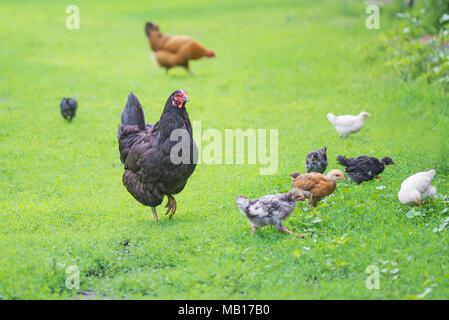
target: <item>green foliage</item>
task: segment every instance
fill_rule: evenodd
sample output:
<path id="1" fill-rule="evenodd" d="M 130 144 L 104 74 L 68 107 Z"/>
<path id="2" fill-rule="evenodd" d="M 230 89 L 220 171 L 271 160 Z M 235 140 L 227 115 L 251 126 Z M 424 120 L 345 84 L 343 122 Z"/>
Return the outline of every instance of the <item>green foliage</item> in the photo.
<path id="1" fill-rule="evenodd" d="M 396 0 L 385 2 L 385 6 L 381 7 L 383 11 L 392 17 L 394 16 L 399 12 L 404 13 L 405 11 L 414 15 L 418 14 L 422 22 L 422 28 L 425 33 L 435 34 L 446 24 L 441 21 L 441 17 L 446 13 L 449 13 L 449 0 L 415 0 L 412 7 L 408 7 L 409 0 Z"/>
<path id="2" fill-rule="evenodd" d="M 361 56 L 355 45 L 376 43 L 378 32 L 365 29 L 363 5 L 349 2 L 347 15 L 336 1 L 261 0 L 257 1 L 205 1 L 79 1 L 82 27 L 77 32 L 65 29 L 65 2 L 4 0 L 0 3 L 0 299 L 81 299 L 89 296 L 122 299 L 345 299 L 437 299 L 449 296 L 448 157 L 449 124 L 448 95 L 440 86 L 400 80 L 390 68 Z M 177 88 L 184 88 L 192 99 L 187 108 L 192 121 L 201 120 L 203 129 L 252 128 L 279 129 L 279 171 L 273 176 L 259 176 L 258 165 L 199 165 L 182 194 L 177 195 L 178 210 L 172 221 L 164 217 L 154 224 L 150 209 L 137 203 L 121 184 L 122 167 L 115 134 L 128 93 L 133 90 L 143 104 L 148 122 L 158 120 L 167 96 Z M 285 225 L 292 231 L 309 234 L 305 239 L 284 235 L 269 227 L 252 234 L 245 218 L 234 205 L 236 195 L 253 197 L 290 190 L 292 170 L 302 171 L 307 152 L 325 145 L 328 149 L 329 168 L 341 168 L 335 161 L 337 155 L 389 156 L 396 162 L 382 174 L 383 179 L 357 185 L 347 181 L 339 183 L 336 192 L 311 211 L 301 202 Z M 190 65 L 195 77 L 178 68 L 167 74 L 153 65 L 143 27 L 147 20 L 158 22 L 163 32 L 190 35 L 217 52 L 216 59 L 195 61 Z M 401 182 L 411 174 L 432 168 L 438 170 L 433 182 L 439 192 L 432 205 L 429 200 L 410 217 L 409 208 L 398 203 L 397 195 Z M 326 119 L 327 112 L 354 114 L 366 110 L 373 115 L 359 133 L 343 141 Z M 64 95 L 78 99 L 79 111 L 70 125 L 59 114 L 59 102 Z M 371 265 L 380 266 L 380 290 L 367 290 L 365 269 Z M 67 267 L 76 264 L 80 272 L 80 290 L 70 290 L 65 285 Z M 391 21 L 384 20 L 382 26 L 392 25 Z"/>
<path id="3" fill-rule="evenodd" d="M 423 28 L 429 33 L 433 34 L 437 33 L 446 25 L 447 21 L 442 21 L 441 19 L 444 14 L 449 14 L 449 0 L 427 0 L 421 2 L 417 1 L 417 9 L 424 8 L 425 12 L 423 19 Z"/>
<path id="4" fill-rule="evenodd" d="M 390 32 L 381 36 L 378 47 L 378 51 L 367 53 L 367 57 L 374 58 L 378 58 L 378 52 L 383 53 L 382 58 L 386 61 L 386 65 L 398 71 L 401 77 L 405 80 L 415 79 L 422 80 L 429 83 L 435 81 L 443 83 L 447 89 L 449 82 L 449 17 L 448 13 L 449 5 L 449 1 L 435 0 L 431 0 L 422 2 L 411 10 L 407 12 L 396 14 L 402 20 L 395 32 Z"/>

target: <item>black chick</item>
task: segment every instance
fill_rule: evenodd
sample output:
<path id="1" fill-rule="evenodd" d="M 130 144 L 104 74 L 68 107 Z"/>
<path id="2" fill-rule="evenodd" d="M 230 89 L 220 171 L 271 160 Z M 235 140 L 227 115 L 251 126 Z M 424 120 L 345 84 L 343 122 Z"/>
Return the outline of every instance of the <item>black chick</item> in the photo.
<path id="1" fill-rule="evenodd" d="M 385 157 L 379 160 L 375 157 L 361 156 L 354 158 L 346 158 L 343 156 L 338 156 L 337 160 L 339 164 L 346 167 L 345 172 L 350 178 L 358 184 L 360 184 L 365 181 L 369 181 L 374 178 L 379 179 L 383 179 L 378 175 L 382 173 L 387 165 L 395 165 L 392 159 L 388 157 Z"/>
<path id="2" fill-rule="evenodd" d="M 60 104 L 61 113 L 64 118 L 65 119 L 69 121 L 70 123 L 75 116 L 77 107 L 77 102 L 75 99 L 71 98 L 63 98 Z"/>
<path id="3" fill-rule="evenodd" d="M 308 153 L 306 160 L 306 164 L 305 165 L 307 173 L 313 172 L 324 173 L 326 169 L 328 164 L 327 157 L 327 152 L 326 154 L 327 148 L 325 147 L 321 148 L 323 149 L 318 149 Z"/>

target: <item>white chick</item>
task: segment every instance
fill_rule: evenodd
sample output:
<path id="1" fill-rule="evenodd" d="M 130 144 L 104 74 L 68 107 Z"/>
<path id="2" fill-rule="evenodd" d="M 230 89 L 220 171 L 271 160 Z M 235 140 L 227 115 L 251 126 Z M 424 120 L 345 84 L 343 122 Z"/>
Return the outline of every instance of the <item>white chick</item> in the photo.
<path id="1" fill-rule="evenodd" d="M 327 116 L 328 119 L 335 127 L 340 136 L 346 139 L 350 134 L 358 132 L 363 126 L 366 118 L 372 115 L 366 112 L 362 112 L 356 116 L 352 115 L 348 115 L 336 116 L 332 113 L 328 113 Z"/>
<path id="2" fill-rule="evenodd" d="M 436 194 L 436 189 L 432 184 L 432 179 L 437 172 L 433 169 L 425 172 L 420 172 L 413 175 L 408 178 L 402 182 L 400 190 L 398 194 L 399 201 L 404 204 L 416 204 L 421 207 L 422 206 L 422 202 L 425 198 L 430 197 Z"/>

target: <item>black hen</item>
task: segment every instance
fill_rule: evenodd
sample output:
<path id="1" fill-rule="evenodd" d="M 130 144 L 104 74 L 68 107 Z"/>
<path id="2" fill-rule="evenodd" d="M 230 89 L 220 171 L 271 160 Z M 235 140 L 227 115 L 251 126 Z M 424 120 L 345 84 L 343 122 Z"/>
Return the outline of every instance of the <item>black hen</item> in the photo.
<path id="1" fill-rule="evenodd" d="M 308 153 L 306 160 L 306 164 L 305 165 L 307 173 L 314 172 L 324 173 L 326 169 L 328 164 L 327 157 L 327 152 L 326 154 L 327 148 L 325 147 L 321 148 L 323 149 L 318 149 Z"/>
<path id="2" fill-rule="evenodd" d="M 346 167 L 345 172 L 350 178 L 358 184 L 360 184 L 365 181 L 369 181 L 375 178 L 380 179 L 382 178 L 378 175 L 382 173 L 387 165 L 393 165 L 394 163 L 392 159 L 388 157 L 385 157 L 379 160 L 375 157 L 361 156 L 354 158 L 346 158 L 342 156 L 338 156 L 337 160 L 339 164 Z"/>
<path id="3" fill-rule="evenodd" d="M 159 121 L 154 125 L 146 124 L 142 107 L 138 99 L 133 93 L 129 94 L 127 103 L 121 116 L 121 126 L 119 126 L 118 135 L 120 157 L 125 169 L 122 180 L 124 185 L 134 198 L 144 205 L 152 207 L 154 219 L 158 220 L 155 207 L 162 203 L 164 195 L 168 195 L 167 209 L 166 215 L 170 212 L 170 218 L 176 211 L 176 202 L 172 195 L 176 194 L 182 191 L 195 168 L 198 151 L 193 139 L 191 123 L 185 105 L 188 100 L 187 95 L 184 90 L 176 90 L 168 99 Z M 170 137 L 174 131 L 174 139 Z"/>
<path id="4" fill-rule="evenodd" d="M 75 99 L 71 98 L 63 98 L 60 104 L 61 113 L 64 118 L 65 119 L 69 121 L 70 123 L 75 116 L 77 107 L 77 102 Z"/>

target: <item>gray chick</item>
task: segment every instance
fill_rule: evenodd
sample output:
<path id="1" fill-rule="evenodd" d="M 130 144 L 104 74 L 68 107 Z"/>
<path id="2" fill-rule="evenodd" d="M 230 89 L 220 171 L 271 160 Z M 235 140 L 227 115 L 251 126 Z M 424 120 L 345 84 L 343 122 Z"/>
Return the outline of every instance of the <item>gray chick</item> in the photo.
<path id="1" fill-rule="evenodd" d="M 307 156 L 305 165 L 307 173 L 313 172 L 324 173 L 326 169 L 328 164 L 327 157 L 327 152 L 326 154 L 327 148 L 325 147 L 321 148 L 323 149 L 318 149 L 310 152 Z"/>
<path id="2" fill-rule="evenodd" d="M 259 199 L 250 200 L 242 195 L 236 198 L 236 204 L 247 217 L 252 228 L 250 232 L 254 233 L 258 228 L 268 225 L 276 225 L 277 230 L 291 234 L 292 232 L 282 225 L 282 220 L 287 219 L 296 206 L 297 201 L 304 201 L 305 197 L 298 189 L 294 189 L 284 194 L 267 195 Z"/>

